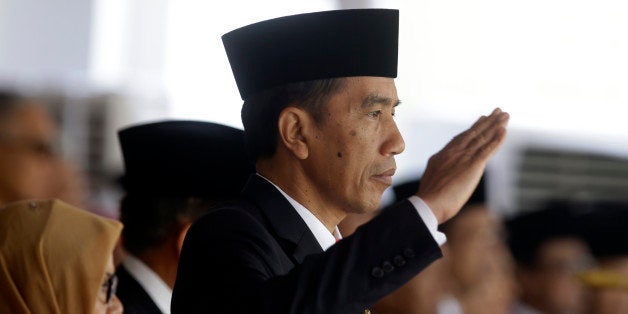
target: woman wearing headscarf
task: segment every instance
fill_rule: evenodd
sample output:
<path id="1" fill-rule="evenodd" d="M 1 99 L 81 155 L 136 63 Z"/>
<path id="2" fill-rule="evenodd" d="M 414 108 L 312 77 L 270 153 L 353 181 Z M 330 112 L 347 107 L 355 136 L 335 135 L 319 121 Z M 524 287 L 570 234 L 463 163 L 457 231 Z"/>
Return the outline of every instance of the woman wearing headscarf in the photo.
<path id="1" fill-rule="evenodd" d="M 116 279 L 114 273 L 112 253 L 122 228 L 122 224 L 116 221 L 98 216 L 71 206 L 58 200 L 16 202 L 0 209 L 0 313 L 122 313 L 122 306 L 115 296 Z"/>

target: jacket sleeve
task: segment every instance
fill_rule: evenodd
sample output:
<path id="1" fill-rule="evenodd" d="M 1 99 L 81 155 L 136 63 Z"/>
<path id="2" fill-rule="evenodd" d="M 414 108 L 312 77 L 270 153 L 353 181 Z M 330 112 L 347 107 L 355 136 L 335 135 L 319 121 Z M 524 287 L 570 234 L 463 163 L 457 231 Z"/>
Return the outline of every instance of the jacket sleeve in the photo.
<path id="1" fill-rule="evenodd" d="M 180 261 L 172 302 L 172 313 L 264 313 L 273 314 L 292 313 L 296 314 L 319 313 L 361 313 L 383 297 L 401 286 L 442 255 L 440 249 L 410 202 L 403 201 L 383 211 L 377 218 L 361 227 L 351 236 L 344 239 L 325 252 L 307 256 L 301 264 L 284 274 L 277 274 L 276 265 L 282 263 L 281 256 L 285 255 L 269 231 L 256 219 L 245 211 L 236 209 L 219 210 L 205 216 L 195 223 L 187 234 Z"/>

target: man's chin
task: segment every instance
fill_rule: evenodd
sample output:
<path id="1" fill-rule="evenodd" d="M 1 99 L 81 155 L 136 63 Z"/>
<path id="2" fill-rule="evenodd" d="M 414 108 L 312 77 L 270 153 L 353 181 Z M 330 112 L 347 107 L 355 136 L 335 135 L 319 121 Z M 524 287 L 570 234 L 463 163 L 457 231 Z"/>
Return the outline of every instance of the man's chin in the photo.
<path id="1" fill-rule="evenodd" d="M 349 208 L 348 213 L 357 214 L 369 214 L 374 212 L 377 211 L 381 202 L 381 197 L 380 197 L 375 200 L 365 202 L 360 205 L 361 206 Z"/>

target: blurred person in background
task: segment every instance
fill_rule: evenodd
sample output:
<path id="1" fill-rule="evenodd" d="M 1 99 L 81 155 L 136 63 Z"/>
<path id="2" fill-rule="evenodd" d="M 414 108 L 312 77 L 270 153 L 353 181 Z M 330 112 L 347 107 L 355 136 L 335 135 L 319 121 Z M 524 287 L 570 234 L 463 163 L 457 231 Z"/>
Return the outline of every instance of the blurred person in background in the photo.
<path id="1" fill-rule="evenodd" d="M 585 228 L 585 235 L 591 247 L 593 254 L 598 262 L 594 269 L 580 273 L 579 278 L 588 287 L 590 294 L 587 310 L 587 314 L 623 314 L 628 313 L 628 204 L 619 202 L 598 202 L 591 205 L 591 212 L 583 217 L 583 224 Z"/>
<path id="2" fill-rule="evenodd" d="M 0 313 L 53 313 L 74 314 L 93 313 L 97 314 L 112 313 L 122 313 L 122 306 L 115 294 L 116 281 L 112 253 L 123 226 L 119 222 L 98 216 L 72 206 L 58 200 L 33 200 L 12 203 L 0 209 Z"/>
<path id="3" fill-rule="evenodd" d="M 57 147 L 59 133 L 55 123 L 47 111 L 43 102 L 33 98 L 27 98 L 8 91 L 0 91 L 0 205 L 24 199 L 41 198 L 58 198 L 77 206 L 82 206 L 86 195 L 84 183 L 77 170 L 67 161 L 60 157 Z"/>
<path id="4" fill-rule="evenodd" d="M 0 205 L 24 199 L 49 197 L 53 195 L 56 170 L 58 159 L 55 148 L 58 135 L 56 125 L 44 108 L 37 101 L 25 98 L 10 92 L 0 92 Z"/>
<path id="5" fill-rule="evenodd" d="M 412 313 L 437 313 L 441 314 L 476 313 L 510 313 L 515 301 L 514 267 L 512 258 L 505 244 L 503 225 L 500 219 L 485 206 L 485 191 L 484 176 L 478 186 L 458 215 L 439 227 L 447 236 L 448 242 L 443 247 L 443 258 L 431 265 L 401 288 L 379 302 L 375 307 L 375 312 L 379 314 Z M 395 197 L 398 200 L 411 195 L 421 185 L 418 179 L 394 187 Z"/>
<path id="6" fill-rule="evenodd" d="M 418 274 L 400 288 L 382 299 L 374 305 L 372 313 L 381 314 L 390 314 L 413 313 L 436 314 L 438 302 L 446 295 L 446 282 L 443 280 L 446 269 L 447 243 L 441 246 L 443 253 L 443 258 L 435 261 Z M 338 224 L 338 228 L 343 237 L 347 237 L 353 234 L 357 228 L 374 218 L 380 213 L 380 210 L 377 211 L 364 213 L 350 213 Z M 419 184 L 419 180 L 412 182 L 394 186 L 395 202 L 400 201 L 414 194 L 418 190 Z"/>
<path id="7" fill-rule="evenodd" d="M 194 121 L 165 121 L 134 126 L 121 130 L 119 136 L 125 167 L 125 174 L 122 181 L 126 194 L 121 203 L 121 220 L 125 225 L 122 236 L 124 247 L 130 253 L 118 269 L 119 284 L 118 295 L 125 307 L 125 313 L 170 313 L 170 301 L 177 270 L 183 239 L 191 223 L 217 203 L 236 197 L 244 185 L 249 175 L 254 172 L 252 164 L 248 162 L 244 146 L 243 131 L 214 123 Z"/>
<path id="8" fill-rule="evenodd" d="M 438 304 L 438 314 L 478 314 L 482 313 L 501 314 L 510 313 L 516 301 L 516 286 L 514 276 L 514 263 L 506 244 L 503 224 L 499 218 L 491 212 L 483 202 L 477 203 L 469 202 L 454 219 L 441 226 L 441 230 L 447 235 L 448 241 L 444 257 L 447 266 L 445 271 L 443 280 L 447 282 L 449 295 Z"/>
<path id="9" fill-rule="evenodd" d="M 447 270 L 446 254 L 448 254 L 447 243 L 441 247 L 443 254 L 443 258 L 434 262 L 400 288 L 382 299 L 373 306 L 373 314 L 402 314 L 409 313 L 436 314 L 438 309 L 438 304 L 447 294 L 447 283 L 444 279 L 444 275 Z"/>
<path id="10" fill-rule="evenodd" d="M 520 314 L 542 313 L 547 314 L 575 314 L 584 313 L 585 308 L 586 292 L 585 288 L 577 279 L 576 274 L 593 266 L 594 262 L 589 248 L 583 236 L 580 224 L 580 215 L 577 210 L 572 204 L 565 202 L 549 202 L 542 210 L 521 214 L 507 221 L 508 243 L 516 262 L 516 276 L 520 292 L 520 300 L 515 313 Z"/>

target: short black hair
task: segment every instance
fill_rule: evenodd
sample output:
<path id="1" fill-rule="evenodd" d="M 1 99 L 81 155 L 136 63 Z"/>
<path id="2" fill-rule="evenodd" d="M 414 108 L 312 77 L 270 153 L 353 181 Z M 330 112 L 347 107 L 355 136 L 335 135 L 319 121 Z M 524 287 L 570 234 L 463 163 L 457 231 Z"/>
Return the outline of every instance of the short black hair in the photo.
<path id="1" fill-rule="evenodd" d="M 331 96 L 336 93 L 344 86 L 343 78 L 332 78 L 291 83 L 268 89 L 251 96 L 244 102 L 241 113 L 242 122 L 244 127 L 246 148 L 250 158 L 254 161 L 264 158 L 272 157 L 276 153 L 278 137 L 278 119 L 282 110 L 289 106 L 293 106 L 304 109 L 312 115 L 317 123 L 323 122 L 322 112 Z"/>
<path id="2" fill-rule="evenodd" d="M 123 243 L 126 250 L 135 255 L 139 255 L 148 249 L 158 247 L 167 241 L 171 236 L 176 235 L 182 226 L 187 223 L 191 223 L 216 205 L 216 202 L 201 198 L 187 197 L 158 197 L 142 195 L 135 195 L 130 193 L 125 195 L 121 202 L 120 215 L 120 221 L 125 225 L 122 234 Z"/>
<path id="3" fill-rule="evenodd" d="M 14 115 L 18 110 L 22 97 L 21 95 L 13 91 L 0 89 L 0 141 L 4 140 L 7 135 L 6 133 L 7 131 L 6 127 L 4 127 L 14 116 Z"/>
<path id="4" fill-rule="evenodd" d="M 507 239 L 507 243 L 516 262 L 520 265 L 531 269 L 537 266 L 538 258 L 538 254 L 542 246 L 550 241 L 557 239 L 578 239 L 584 241 L 584 237 L 582 233 L 582 207 L 578 204 L 562 200 L 550 200 L 543 206 L 541 210 L 529 212 L 524 212 L 509 219 L 505 223 L 508 235 Z"/>
<path id="5" fill-rule="evenodd" d="M 4 90 L 0 89 L 0 118 L 5 116 L 11 113 L 18 104 L 18 102 L 22 97 L 18 94 L 8 90 Z"/>

